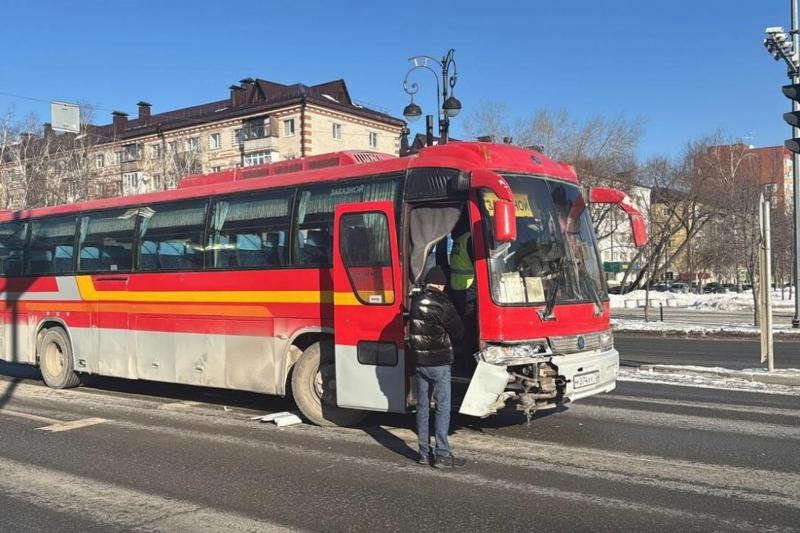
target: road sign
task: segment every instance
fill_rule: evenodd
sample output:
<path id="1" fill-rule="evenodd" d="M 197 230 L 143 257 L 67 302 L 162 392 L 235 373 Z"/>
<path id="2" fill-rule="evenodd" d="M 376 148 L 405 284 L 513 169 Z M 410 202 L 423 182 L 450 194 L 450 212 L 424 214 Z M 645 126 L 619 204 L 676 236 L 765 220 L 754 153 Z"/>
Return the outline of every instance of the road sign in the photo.
<path id="1" fill-rule="evenodd" d="M 51 122 L 53 130 L 76 133 L 80 133 L 80 110 L 78 105 L 74 104 L 52 101 L 51 104 Z"/>

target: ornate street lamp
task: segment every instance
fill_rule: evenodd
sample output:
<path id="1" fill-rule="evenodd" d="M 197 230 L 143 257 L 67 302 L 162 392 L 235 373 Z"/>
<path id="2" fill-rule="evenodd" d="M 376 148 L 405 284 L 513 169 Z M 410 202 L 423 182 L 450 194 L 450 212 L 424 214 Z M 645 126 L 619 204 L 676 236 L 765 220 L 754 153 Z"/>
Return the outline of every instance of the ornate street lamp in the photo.
<path id="1" fill-rule="evenodd" d="M 403 84 L 404 91 L 411 96 L 411 101 L 405 108 L 403 112 L 404 117 L 410 122 L 417 120 L 422 114 L 422 108 L 414 102 L 414 96 L 419 90 L 419 85 L 415 82 L 409 83 L 409 75 L 418 68 L 423 68 L 432 72 L 436 80 L 437 88 L 437 101 L 440 144 L 446 144 L 449 136 L 449 125 L 450 119 L 458 115 L 462 107 L 461 102 L 452 94 L 457 81 L 457 70 L 454 58 L 454 50 L 450 49 L 444 58 L 440 61 L 432 57 L 423 55 L 412 57 L 408 60 L 414 64 L 406 74 Z M 441 72 L 441 85 L 440 83 L 439 72 Z"/>

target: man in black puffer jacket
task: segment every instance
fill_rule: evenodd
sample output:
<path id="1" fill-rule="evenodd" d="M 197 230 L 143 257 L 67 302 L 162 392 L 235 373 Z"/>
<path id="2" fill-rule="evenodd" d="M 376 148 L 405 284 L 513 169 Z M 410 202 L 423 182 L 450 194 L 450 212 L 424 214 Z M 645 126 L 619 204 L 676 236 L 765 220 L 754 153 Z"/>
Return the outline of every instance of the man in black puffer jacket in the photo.
<path id="1" fill-rule="evenodd" d="M 451 400 L 451 366 L 453 362 L 453 344 L 461 339 L 463 332 L 462 322 L 453 305 L 444 292 L 447 278 L 440 267 L 435 266 L 426 274 L 424 290 L 412 299 L 409 323 L 409 351 L 416 364 L 415 377 L 417 404 L 416 418 L 420 457 L 418 462 L 439 468 L 464 466 L 465 460 L 453 457 L 448 441 Z M 435 451 L 432 462 L 430 456 L 429 427 L 430 399 L 431 392 L 436 400 L 435 419 Z"/>

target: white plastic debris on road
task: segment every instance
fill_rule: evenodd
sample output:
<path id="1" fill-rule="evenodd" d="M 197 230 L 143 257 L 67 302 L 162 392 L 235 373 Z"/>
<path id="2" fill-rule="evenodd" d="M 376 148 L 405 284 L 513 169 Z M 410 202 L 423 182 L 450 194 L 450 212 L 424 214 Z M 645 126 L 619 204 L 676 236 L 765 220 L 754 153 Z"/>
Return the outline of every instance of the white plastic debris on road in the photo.
<path id="1" fill-rule="evenodd" d="M 659 303 L 666 307 L 686 308 L 700 311 L 752 311 L 754 302 L 752 292 L 746 291 L 739 293 L 709 294 L 687 294 L 664 292 L 650 291 L 649 295 L 650 307 L 659 307 Z M 610 294 L 610 301 L 611 308 L 639 308 L 645 306 L 646 290 L 636 290 L 622 295 Z M 784 293 L 786 299 L 782 299 L 781 290 L 773 290 L 772 298 L 773 308 L 792 308 L 794 304 L 788 289 Z"/>
<path id="2" fill-rule="evenodd" d="M 748 374 L 759 372 L 767 373 L 766 369 L 761 368 L 740 370 L 740 371 L 715 367 L 706 367 L 686 365 L 669 365 L 673 371 L 668 373 L 645 370 L 635 367 L 621 367 L 618 376 L 618 381 L 625 382 L 637 382 L 731 390 L 800 396 L 800 386 L 770 384 L 749 380 Z M 800 369 L 779 369 L 772 373 L 787 376 L 800 376 Z M 727 375 L 725 376 L 711 374 L 714 370 Z M 732 374 L 741 373 L 741 377 L 728 377 Z"/>
<path id="3" fill-rule="evenodd" d="M 302 424 L 302 420 L 296 414 L 289 412 L 279 412 L 252 417 L 251 420 L 267 423 L 271 422 L 275 424 L 276 426 L 281 427 L 298 424 Z"/>

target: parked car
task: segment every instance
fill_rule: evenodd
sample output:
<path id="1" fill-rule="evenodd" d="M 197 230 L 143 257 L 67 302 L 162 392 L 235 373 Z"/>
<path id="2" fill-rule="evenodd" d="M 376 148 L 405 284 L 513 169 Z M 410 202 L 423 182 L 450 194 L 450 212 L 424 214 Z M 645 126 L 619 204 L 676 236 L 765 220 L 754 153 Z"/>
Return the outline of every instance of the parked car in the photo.
<path id="1" fill-rule="evenodd" d="M 651 286 L 650 289 L 657 292 L 666 292 L 669 290 L 669 286 L 667 283 L 659 282 L 661 283 L 656 283 Z"/>
<path id="2" fill-rule="evenodd" d="M 717 282 L 711 282 L 704 286 L 703 292 L 707 294 L 714 294 L 725 293 L 729 291 L 721 284 Z"/>
<path id="3" fill-rule="evenodd" d="M 669 285 L 669 292 L 675 293 L 688 294 L 689 292 L 689 284 L 682 282 L 674 282 Z"/>

